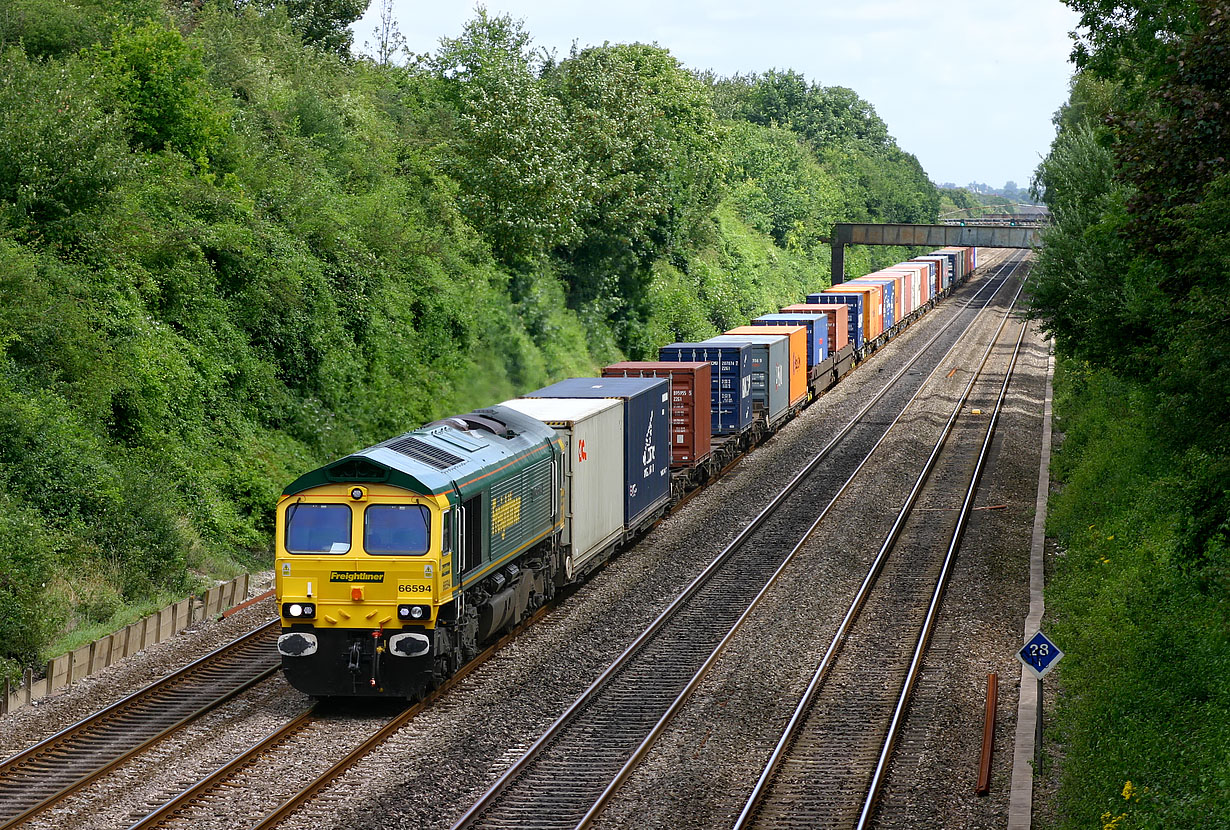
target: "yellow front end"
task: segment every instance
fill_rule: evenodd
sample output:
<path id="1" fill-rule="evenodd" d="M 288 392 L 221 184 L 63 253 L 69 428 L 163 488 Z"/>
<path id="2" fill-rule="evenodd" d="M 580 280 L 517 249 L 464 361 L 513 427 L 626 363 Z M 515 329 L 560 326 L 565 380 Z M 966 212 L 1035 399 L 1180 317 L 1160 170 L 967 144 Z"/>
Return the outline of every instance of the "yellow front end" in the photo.
<path id="1" fill-rule="evenodd" d="M 451 601 L 454 593 L 448 526 L 449 506 L 446 497 L 423 496 L 389 485 L 326 484 L 280 500 L 276 516 L 276 592 L 284 632 L 278 644 L 287 678 L 296 688 L 318 697 L 367 694 L 413 697 L 430 681 L 434 661 L 440 651 L 435 640 L 440 606 Z"/>

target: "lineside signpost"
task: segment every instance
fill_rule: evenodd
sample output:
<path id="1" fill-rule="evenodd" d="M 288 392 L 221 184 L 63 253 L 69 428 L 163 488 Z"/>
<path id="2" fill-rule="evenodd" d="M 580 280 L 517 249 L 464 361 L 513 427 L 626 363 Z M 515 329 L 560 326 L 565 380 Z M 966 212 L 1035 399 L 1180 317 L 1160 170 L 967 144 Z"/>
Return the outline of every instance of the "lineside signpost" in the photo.
<path id="1" fill-rule="evenodd" d="M 1043 694 L 1042 680 L 1058 663 L 1064 654 L 1048 637 L 1039 630 L 1029 637 L 1016 655 L 1018 659 L 1036 678 L 1037 686 L 1037 711 L 1035 737 L 1035 770 L 1040 765 L 1042 749 Z"/>

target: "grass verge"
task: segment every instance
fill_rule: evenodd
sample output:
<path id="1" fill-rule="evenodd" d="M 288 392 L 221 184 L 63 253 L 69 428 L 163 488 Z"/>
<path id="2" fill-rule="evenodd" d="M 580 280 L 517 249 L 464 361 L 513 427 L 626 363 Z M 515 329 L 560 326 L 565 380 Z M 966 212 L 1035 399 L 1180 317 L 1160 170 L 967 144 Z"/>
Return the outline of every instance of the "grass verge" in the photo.
<path id="1" fill-rule="evenodd" d="M 1051 729 L 1062 748 L 1055 828 L 1230 828 L 1230 609 L 1224 585 L 1186 566 L 1176 557 L 1193 487 L 1208 467 L 1197 452 L 1171 446 L 1154 432 L 1156 401 L 1140 388 L 1069 361 L 1061 361 L 1056 374 L 1056 427 L 1066 435 L 1053 470 L 1063 488 L 1051 501 L 1047 532 L 1058 540 L 1061 549 L 1046 590 L 1047 630 L 1067 654 L 1057 671 L 1061 690 Z"/>

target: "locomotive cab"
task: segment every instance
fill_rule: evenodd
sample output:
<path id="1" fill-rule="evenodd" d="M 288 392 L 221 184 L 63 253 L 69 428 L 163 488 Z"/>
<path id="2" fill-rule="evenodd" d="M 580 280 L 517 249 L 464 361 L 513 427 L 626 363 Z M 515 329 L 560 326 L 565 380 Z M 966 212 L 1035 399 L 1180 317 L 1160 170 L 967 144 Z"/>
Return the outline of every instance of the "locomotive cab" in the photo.
<path id="1" fill-rule="evenodd" d="M 389 485 L 329 484 L 281 500 L 277 516 L 277 593 L 284 632 L 278 644 L 291 685 L 319 696 L 383 693 L 409 697 L 433 680 L 433 672 L 447 669 L 448 649 L 436 649 L 435 629 L 440 619 L 440 598 L 452 595 L 450 511 L 447 499 L 420 496 Z"/>

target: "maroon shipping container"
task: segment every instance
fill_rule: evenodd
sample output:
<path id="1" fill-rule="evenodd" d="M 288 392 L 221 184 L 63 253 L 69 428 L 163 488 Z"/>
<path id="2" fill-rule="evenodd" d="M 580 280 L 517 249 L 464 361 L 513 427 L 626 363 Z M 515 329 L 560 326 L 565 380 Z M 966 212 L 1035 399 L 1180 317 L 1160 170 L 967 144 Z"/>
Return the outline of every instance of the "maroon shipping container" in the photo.
<path id="1" fill-rule="evenodd" d="M 829 351 L 830 355 L 834 354 L 844 348 L 849 341 L 849 330 L 848 325 L 849 307 L 845 305 L 822 305 L 810 303 L 788 305 L 781 308 L 781 313 L 826 313 L 829 317 L 828 333 Z"/>
<path id="2" fill-rule="evenodd" d="M 670 414 L 671 428 L 672 468 L 684 468 L 694 466 L 709 455 L 712 435 L 711 410 L 711 365 L 707 362 L 626 361 L 607 366 L 602 369 L 602 377 L 657 377 L 670 379 L 671 410 Z"/>

